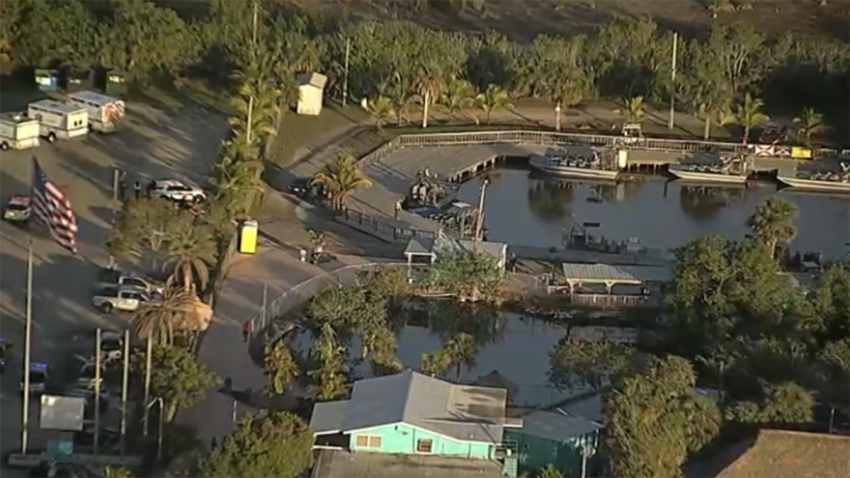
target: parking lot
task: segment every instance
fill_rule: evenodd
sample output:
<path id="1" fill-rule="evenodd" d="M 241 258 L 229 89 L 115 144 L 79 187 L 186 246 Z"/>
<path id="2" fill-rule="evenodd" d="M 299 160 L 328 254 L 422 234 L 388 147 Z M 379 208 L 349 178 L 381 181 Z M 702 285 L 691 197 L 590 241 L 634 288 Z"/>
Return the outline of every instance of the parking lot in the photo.
<path id="1" fill-rule="evenodd" d="M 113 169 L 118 168 L 127 172 L 128 176 L 154 179 L 177 178 L 202 183 L 216 159 L 221 140 L 227 130 L 226 118 L 198 107 L 187 107 L 178 113 L 169 114 L 149 106 L 130 102 L 127 106 L 127 116 L 120 131 L 108 136 L 90 134 L 86 139 L 48 144 L 45 140 L 38 149 L 3 153 L 0 157 L 0 194 L 4 203 L 9 195 L 29 193 L 32 158 L 34 154 L 44 171 L 70 200 L 77 217 L 79 254 L 74 256 L 52 241 L 41 227 L 32 233 L 34 265 L 32 310 L 33 324 L 32 359 L 53 364 L 67 356 L 69 348 L 78 349 L 93 341 L 94 327 L 121 329 L 125 319 L 117 315 L 103 316 L 91 308 L 90 301 L 96 270 L 107 263 L 106 241 L 113 215 L 112 188 Z M 2 448 L 4 453 L 18 446 L 20 415 L 20 396 L 17 390 L 20 379 L 23 348 L 23 325 L 25 313 L 28 231 L 17 226 L 2 222 L 0 230 L 0 322 L 2 337 L 14 343 L 13 358 L 2 380 Z"/>

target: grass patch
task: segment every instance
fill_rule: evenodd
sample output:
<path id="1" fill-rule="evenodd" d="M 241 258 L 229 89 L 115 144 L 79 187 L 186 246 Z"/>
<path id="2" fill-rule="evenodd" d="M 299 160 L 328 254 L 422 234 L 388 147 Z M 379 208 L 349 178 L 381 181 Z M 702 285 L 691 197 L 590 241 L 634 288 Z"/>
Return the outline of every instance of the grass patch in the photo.
<path id="1" fill-rule="evenodd" d="M 280 166 L 287 166 L 292 162 L 298 149 L 306 146 L 335 131 L 347 126 L 355 127 L 368 119 L 368 115 L 357 105 L 350 105 L 345 107 L 335 104 L 326 104 L 318 116 L 297 115 L 291 112 L 284 115 L 270 151 L 269 159 Z M 339 138 L 328 137 L 328 142 L 334 141 Z"/>
<path id="2" fill-rule="evenodd" d="M 175 82 L 168 80 L 158 80 L 144 86 L 132 86 L 129 92 L 128 99 L 149 104 L 157 108 L 171 112 L 175 112 L 190 106 L 195 105 L 226 115 L 233 114 L 228 102 L 231 94 L 222 94 L 222 92 L 216 92 L 214 87 L 202 80 L 194 79 L 182 79 Z"/>

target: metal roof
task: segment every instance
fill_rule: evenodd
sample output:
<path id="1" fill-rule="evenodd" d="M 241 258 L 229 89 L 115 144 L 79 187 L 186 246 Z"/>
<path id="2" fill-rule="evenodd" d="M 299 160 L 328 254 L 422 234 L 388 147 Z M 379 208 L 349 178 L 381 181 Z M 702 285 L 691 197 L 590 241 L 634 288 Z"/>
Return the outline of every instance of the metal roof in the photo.
<path id="1" fill-rule="evenodd" d="M 67 95 L 68 99 L 75 99 L 82 100 L 97 104 L 99 106 L 113 102 L 122 101 L 115 98 L 106 95 L 91 91 L 79 91 L 81 92 L 70 93 Z"/>
<path id="2" fill-rule="evenodd" d="M 475 252 L 490 256 L 500 261 L 504 259 L 506 255 L 507 247 L 506 243 L 468 240 L 463 239 L 459 240 L 451 239 L 444 236 L 437 239 L 434 244 L 433 249 L 437 254 L 446 254 L 463 253 L 467 254 Z"/>
<path id="3" fill-rule="evenodd" d="M 410 240 L 404 251 L 404 255 L 434 255 L 433 251 L 435 239 L 426 237 L 415 237 L 410 239 Z"/>
<path id="4" fill-rule="evenodd" d="M 604 428 L 601 424 L 588 420 L 576 417 L 569 416 L 559 412 L 541 410 L 522 416 L 523 422 L 523 426 L 518 432 L 558 442 L 564 442 L 574 438 L 583 436 Z"/>
<path id="5" fill-rule="evenodd" d="M 667 267 L 639 266 L 623 266 L 604 264 L 563 263 L 562 266 L 565 279 L 586 282 L 613 282 L 639 284 L 648 281 L 669 281 L 672 277 L 672 270 Z"/>
<path id="6" fill-rule="evenodd" d="M 402 423 L 459 440 L 477 442 L 500 443 L 502 439 L 505 413 L 506 391 L 502 389 L 452 384 L 408 370 L 396 375 L 367 379 L 356 382 L 350 400 L 316 405 L 311 420 L 311 426 L 316 433 L 351 433 L 365 429 Z"/>
<path id="7" fill-rule="evenodd" d="M 306 73 L 299 75 L 297 79 L 300 86 L 304 86 L 308 85 L 316 88 L 323 89 L 326 85 L 328 79 L 326 76 L 319 73 L 314 72 L 312 73 Z"/>
<path id="8" fill-rule="evenodd" d="M 88 112 L 85 108 L 76 104 L 66 103 L 50 99 L 45 99 L 37 101 L 28 104 L 28 110 L 31 108 L 41 109 L 47 111 L 56 113 L 71 114 L 81 112 Z"/>

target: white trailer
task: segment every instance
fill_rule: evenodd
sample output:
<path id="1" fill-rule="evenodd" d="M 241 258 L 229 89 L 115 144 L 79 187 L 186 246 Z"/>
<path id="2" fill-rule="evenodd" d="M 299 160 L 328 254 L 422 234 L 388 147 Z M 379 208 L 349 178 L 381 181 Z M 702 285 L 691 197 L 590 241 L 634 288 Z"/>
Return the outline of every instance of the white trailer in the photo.
<path id="1" fill-rule="evenodd" d="M 83 91 L 67 95 L 67 101 L 72 104 L 78 105 L 87 109 L 89 117 L 89 129 L 103 133 L 115 131 L 123 120 L 125 112 L 125 105 L 124 101 L 92 91 Z"/>
<path id="2" fill-rule="evenodd" d="M 37 147 L 39 143 L 40 127 L 38 121 L 28 118 L 24 113 L 4 113 L 0 115 L 0 150 L 5 151 L 11 149 L 17 150 Z"/>
<path id="3" fill-rule="evenodd" d="M 58 139 L 70 139 L 76 137 L 85 136 L 88 132 L 88 112 L 86 108 L 73 104 L 47 99 L 34 102 L 28 105 L 27 116 L 38 121 L 40 128 L 40 135 L 50 142 L 54 142 Z"/>

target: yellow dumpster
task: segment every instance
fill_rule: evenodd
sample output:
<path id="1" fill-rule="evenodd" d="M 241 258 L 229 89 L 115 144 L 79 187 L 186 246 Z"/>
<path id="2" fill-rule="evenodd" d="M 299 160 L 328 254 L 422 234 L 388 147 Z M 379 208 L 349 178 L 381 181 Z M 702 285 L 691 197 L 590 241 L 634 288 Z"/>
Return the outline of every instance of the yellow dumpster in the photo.
<path id="1" fill-rule="evenodd" d="M 808 148 L 793 146 L 791 152 L 792 158 L 797 159 L 812 159 L 812 150 Z"/>
<path id="2" fill-rule="evenodd" d="M 256 253 L 258 236 L 258 222 L 251 220 L 245 221 L 241 224 L 239 232 L 239 252 L 243 254 L 252 254 Z"/>

